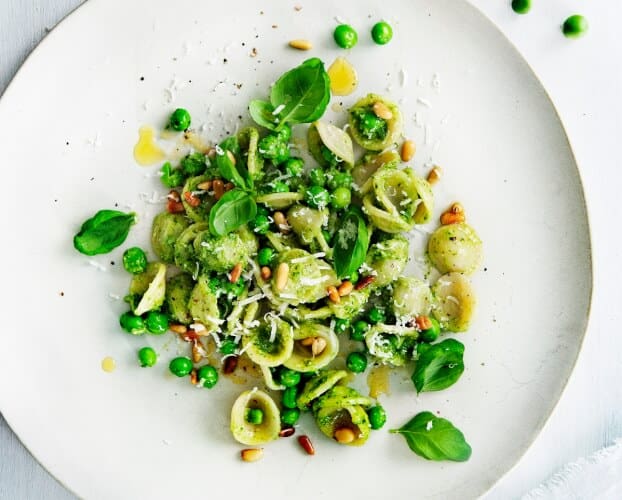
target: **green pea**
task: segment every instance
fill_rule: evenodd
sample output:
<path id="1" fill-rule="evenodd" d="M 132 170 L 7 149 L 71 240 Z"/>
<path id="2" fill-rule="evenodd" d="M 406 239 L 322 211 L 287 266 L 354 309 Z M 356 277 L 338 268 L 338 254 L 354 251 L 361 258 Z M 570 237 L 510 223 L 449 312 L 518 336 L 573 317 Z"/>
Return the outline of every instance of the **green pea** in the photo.
<path id="1" fill-rule="evenodd" d="M 528 13 L 531 8 L 531 0 L 512 0 L 511 6 L 514 11 L 515 12 L 519 14 L 524 14 Z"/>
<path id="2" fill-rule="evenodd" d="M 280 130 L 276 133 L 276 135 L 280 141 L 284 143 L 288 143 L 291 138 L 292 131 L 290 126 L 286 124 L 284 124 Z"/>
<path id="3" fill-rule="evenodd" d="M 433 342 L 439 338 L 440 332 L 440 325 L 438 321 L 434 318 L 430 317 L 430 320 L 432 324 L 431 328 L 421 331 L 419 335 L 419 339 L 424 342 Z"/>
<path id="4" fill-rule="evenodd" d="M 285 408 L 292 409 L 297 408 L 297 387 L 293 386 L 294 387 L 287 387 L 284 391 L 282 397 L 282 403 Z"/>
<path id="5" fill-rule="evenodd" d="M 351 340 L 359 341 L 363 341 L 366 333 L 369 328 L 369 324 L 362 320 L 358 320 L 353 324 L 351 334 L 350 336 Z"/>
<path id="6" fill-rule="evenodd" d="M 386 318 L 385 314 L 383 310 L 377 307 L 374 307 L 369 310 L 368 314 L 368 318 L 371 323 L 375 324 L 379 323 L 384 322 Z"/>
<path id="7" fill-rule="evenodd" d="M 386 422 L 386 413 L 383 407 L 378 405 L 372 407 L 367 411 L 369 420 L 370 421 L 370 425 L 372 429 L 377 430 L 383 427 Z"/>
<path id="8" fill-rule="evenodd" d="M 336 333 L 345 333 L 348 329 L 350 325 L 350 320 L 346 319 L 338 318 L 335 321 L 334 329 Z"/>
<path id="9" fill-rule="evenodd" d="M 142 347 L 138 352 L 138 358 L 141 367 L 151 367 L 155 365 L 157 361 L 157 355 L 154 349 L 150 347 Z"/>
<path id="10" fill-rule="evenodd" d="M 169 122 L 170 127 L 177 131 L 183 131 L 189 128 L 191 122 L 191 118 L 189 112 L 182 108 L 178 108 L 172 113 L 170 117 Z"/>
<path id="11" fill-rule="evenodd" d="M 123 313 L 120 317 L 119 322 L 121 327 L 127 332 L 134 335 L 140 335 L 146 333 L 147 329 L 143 318 L 134 314 L 130 311 Z"/>
<path id="12" fill-rule="evenodd" d="M 330 190 L 334 190 L 340 187 L 351 188 L 353 182 L 353 178 L 350 174 L 346 172 L 342 172 L 336 169 L 332 169 L 326 174 L 327 180 L 327 186 Z"/>
<path id="13" fill-rule="evenodd" d="M 170 361 L 169 365 L 169 369 L 174 375 L 178 377 L 182 377 L 186 376 L 191 372 L 193 367 L 192 362 L 188 357 L 177 357 Z"/>
<path id="14" fill-rule="evenodd" d="M 167 315 L 160 312 L 154 311 L 150 311 L 147 315 L 145 322 L 147 330 L 151 333 L 157 335 L 162 334 L 168 331 L 169 325 L 169 320 Z"/>
<path id="15" fill-rule="evenodd" d="M 186 176 L 196 176 L 202 174 L 206 169 L 206 156 L 202 153 L 194 153 L 188 155 L 181 160 L 180 165 L 181 169 Z"/>
<path id="16" fill-rule="evenodd" d="M 309 181 L 312 186 L 318 186 L 323 187 L 326 182 L 326 175 L 324 171 L 320 168 L 315 168 L 309 172 Z"/>
<path id="17" fill-rule="evenodd" d="M 569 17 L 564 21 L 562 28 L 563 33 L 566 37 L 571 38 L 577 38 L 583 35 L 587 32 L 589 26 L 587 20 L 584 16 L 576 14 Z"/>
<path id="18" fill-rule="evenodd" d="M 373 40 L 376 44 L 383 45 L 389 43 L 393 35 L 393 31 L 390 25 L 384 21 L 382 21 L 375 24 L 372 28 L 371 34 Z"/>
<path id="19" fill-rule="evenodd" d="M 364 372 L 367 367 L 367 359 L 364 353 L 355 351 L 349 354 L 346 359 L 346 366 L 351 372 L 356 373 L 360 373 Z"/>
<path id="20" fill-rule="evenodd" d="M 264 414 L 262 410 L 258 408 L 252 408 L 247 410 L 246 416 L 246 420 L 250 423 L 255 425 L 259 425 L 263 424 Z"/>
<path id="21" fill-rule="evenodd" d="M 301 176 L 304 170 L 304 161 L 300 158 L 296 157 L 292 157 L 285 161 L 284 165 L 286 173 L 291 176 L 296 177 Z"/>
<path id="22" fill-rule="evenodd" d="M 267 215 L 261 214 L 257 214 L 251 223 L 251 227 L 254 232 L 260 234 L 266 234 L 270 227 L 270 221 Z"/>
<path id="23" fill-rule="evenodd" d="M 332 193 L 331 198 L 331 204 L 333 208 L 338 209 L 342 209 L 347 207 L 351 202 L 351 192 L 349 188 L 343 187 L 339 187 Z"/>
<path id="24" fill-rule="evenodd" d="M 300 410 L 297 408 L 287 408 L 281 412 L 281 420 L 283 424 L 290 425 L 294 425 L 298 420 L 300 416 Z"/>
<path id="25" fill-rule="evenodd" d="M 299 372 L 289 369 L 285 368 L 281 370 L 279 377 L 280 383 L 286 387 L 294 387 L 298 385 L 301 380 L 301 376 Z"/>
<path id="26" fill-rule="evenodd" d="M 225 355 L 229 355 L 234 354 L 237 348 L 237 345 L 235 341 L 231 339 L 225 339 L 221 344 L 219 348 L 219 352 Z"/>
<path id="27" fill-rule="evenodd" d="M 168 188 L 172 188 L 180 186 L 184 183 L 185 179 L 183 172 L 178 168 L 174 169 L 171 165 L 169 161 L 163 164 L 160 170 L 161 175 L 160 178 L 161 182 Z"/>
<path id="28" fill-rule="evenodd" d="M 349 49 L 355 46 L 358 40 L 358 36 L 356 31 L 352 26 L 345 24 L 340 24 L 334 29 L 333 37 L 335 41 L 338 46 L 345 49 Z"/>
<path id="29" fill-rule="evenodd" d="M 269 266 L 272 262 L 274 258 L 274 249 L 267 247 L 260 249 L 258 253 L 258 262 L 260 266 Z"/>
<path id="30" fill-rule="evenodd" d="M 276 135 L 270 134 L 260 140 L 258 146 L 259 153 L 265 158 L 271 160 L 275 165 L 279 165 L 288 159 L 290 155 L 287 143 Z"/>
<path id="31" fill-rule="evenodd" d="M 123 266 L 128 273 L 135 274 L 139 274 L 145 271 L 147 264 L 147 258 L 145 252 L 141 248 L 137 247 L 133 247 L 126 249 L 123 255 Z"/>
<path id="32" fill-rule="evenodd" d="M 315 185 L 308 188 L 305 193 L 305 200 L 308 205 L 312 208 L 321 209 L 325 208 L 330 202 L 330 195 L 327 190 L 320 186 Z"/>
<path id="33" fill-rule="evenodd" d="M 276 193 L 280 193 L 289 192 L 290 190 L 288 184 L 282 181 L 277 181 L 273 183 L 273 187 L 272 192 Z"/>
<path id="34" fill-rule="evenodd" d="M 217 384 L 219 377 L 218 372 L 213 366 L 209 365 L 204 365 L 198 369 L 197 374 L 197 378 L 200 384 L 201 384 L 206 388 L 213 388 Z"/>

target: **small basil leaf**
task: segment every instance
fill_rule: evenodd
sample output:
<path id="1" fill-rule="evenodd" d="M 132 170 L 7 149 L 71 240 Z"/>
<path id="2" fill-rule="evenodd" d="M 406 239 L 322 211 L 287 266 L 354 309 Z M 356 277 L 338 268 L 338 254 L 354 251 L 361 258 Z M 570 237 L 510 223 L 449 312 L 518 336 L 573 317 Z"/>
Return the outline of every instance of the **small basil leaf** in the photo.
<path id="1" fill-rule="evenodd" d="M 233 231 L 255 218 L 257 211 L 257 207 L 255 202 L 252 197 L 241 189 L 232 189 L 224 194 L 216 204 L 211 208 L 209 218 L 209 228 L 211 233 L 215 236 L 221 236 Z"/>
<path id="2" fill-rule="evenodd" d="M 74 236 L 73 243 L 75 248 L 80 252 L 90 256 L 109 252 L 123 243 L 127 237 L 131 226 L 135 223 L 135 215 L 133 212 L 129 214 L 114 210 L 100 210 L 92 217 L 83 223 L 79 232 Z"/>
<path id="3" fill-rule="evenodd" d="M 443 418 L 437 417 L 431 412 L 425 411 L 414 416 L 410 421 L 400 428 L 391 430 L 390 432 L 400 434 L 404 437 L 410 449 L 418 455 L 426 459 L 435 461 L 448 460 L 461 462 L 466 461 L 470 458 L 472 451 L 471 447 L 467 442 L 462 432 L 449 421 Z"/>
<path id="4" fill-rule="evenodd" d="M 275 130 L 277 125 L 275 122 L 275 115 L 273 114 L 274 108 L 269 102 L 260 100 L 252 100 L 249 105 L 249 113 L 254 121 L 259 125 L 271 130 Z"/>
<path id="5" fill-rule="evenodd" d="M 460 342 L 454 339 L 447 339 L 439 343 L 430 345 L 426 348 L 422 349 L 418 348 L 418 357 L 416 362 L 414 371 L 411 378 L 418 393 L 428 391 L 438 391 L 446 388 L 454 384 L 460 377 L 464 370 L 463 354 L 464 352 L 464 345 Z"/>
<path id="6" fill-rule="evenodd" d="M 230 136 L 219 144 L 216 148 L 216 162 L 220 175 L 240 188 L 245 189 L 247 185 L 243 175 L 246 169 L 244 168 L 240 159 L 240 149 L 236 136 Z"/>
<path id="7" fill-rule="evenodd" d="M 330 99 L 330 80 L 324 68 L 323 62 L 317 58 L 311 58 L 295 68 L 283 74 L 275 83 L 272 88 L 270 99 L 273 110 L 279 110 L 277 115 L 278 121 L 276 128 L 278 130 L 285 124 L 309 123 L 315 121 L 323 115 Z"/>
<path id="8" fill-rule="evenodd" d="M 334 240 L 333 259 L 335 270 L 339 278 L 347 277 L 359 269 L 365 260 L 369 243 L 369 238 L 366 224 L 359 208 L 351 207 L 345 214 L 339 227 L 336 232 Z"/>

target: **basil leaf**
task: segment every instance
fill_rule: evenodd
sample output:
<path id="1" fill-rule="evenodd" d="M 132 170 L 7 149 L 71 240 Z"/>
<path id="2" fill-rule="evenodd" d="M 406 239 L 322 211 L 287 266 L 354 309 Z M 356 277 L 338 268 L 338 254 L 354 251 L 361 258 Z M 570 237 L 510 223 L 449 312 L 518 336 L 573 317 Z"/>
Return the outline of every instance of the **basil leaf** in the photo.
<path id="1" fill-rule="evenodd" d="M 216 164 L 221 176 L 234 184 L 238 187 L 244 189 L 248 187 L 243 174 L 247 174 L 246 170 L 243 165 L 240 154 L 240 148 L 236 136 L 230 136 L 219 144 L 216 148 Z"/>
<path id="2" fill-rule="evenodd" d="M 330 80 L 324 68 L 323 62 L 317 58 L 311 58 L 295 68 L 283 74 L 275 83 L 272 88 L 270 99 L 271 104 L 274 110 L 279 110 L 277 115 L 278 121 L 276 128 L 278 130 L 285 124 L 309 123 L 315 121 L 323 115 L 330 98 Z M 263 111 L 268 108 L 263 107 Z"/>
<path id="3" fill-rule="evenodd" d="M 98 254 L 107 253 L 124 242 L 129 232 L 131 225 L 135 223 L 135 213 L 131 213 L 127 214 L 116 210 L 100 210 L 92 217 L 83 223 L 79 232 L 74 237 L 73 242 L 75 249 L 86 255 L 92 256 Z"/>
<path id="4" fill-rule="evenodd" d="M 460 377 L 464 370 L 463 354 L 464 352 L 464 345 L 460 342 L 454 339 L 447 339 L 439 343 L 428 345 L 423 349 L 424 344 L 420 345 L 418 349 L 419 356 L 416 361 L 415 368 L 411 378 L 418 393 L 428 391 L 438 391 L 446 388 L 454 384 Z"/>
<path id="5" fill-rule="evenodd" d="M 365 260 L 369 244 L 369 237 L 366 224 L 361 212 L 358 208 L 352 207 L 345 213 L 341 223 L 336 232 L 334 242 L 333 256 L 334 268 L 339 278 L 346 277 L 358 270 Z"/>
<path id="6" fill-rule="evenodd" d="M 435 461 L 448 460 L 461 462 L 466 461 L 470 458 L 472 451 L 462 432 L 449 421 L 443 418 L 437 417 L 431 412 L 425 411 L 414 416 L 410 421 L 400 428 L 389 432 L 403 435 L 410 449 L 418 455 L 426 459 Z"/>
<path id="7" fill-rule="evenodd" d="M 249 113 L 254 121 L 259 125 L 271 130 L 275 130 L 277 125 L 275 121 L 275 115 L 273 114 L 274 108 L 269 102 L 260 100 L 252 100 L 249 105 Z"/>
<path id="8" fill-rule="evenodd" d="M 211 208 L 209 216 L 209 228 L 211 233 L 215 236 L 222 236 L 237 229 L 256 217 L 257 207 L 253 198 L 247 193 L 240 189 L 232 189 L 224 194 L 216 204 Z"/>

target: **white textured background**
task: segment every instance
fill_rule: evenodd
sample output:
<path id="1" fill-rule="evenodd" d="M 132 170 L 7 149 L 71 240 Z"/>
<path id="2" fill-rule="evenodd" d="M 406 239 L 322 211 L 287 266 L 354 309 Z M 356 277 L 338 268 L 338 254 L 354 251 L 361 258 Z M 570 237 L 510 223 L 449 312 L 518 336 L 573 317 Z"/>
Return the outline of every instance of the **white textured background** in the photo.
<path id="1" fill-rule="evenodd" d="M 622 16 L 622 2 L 614 0 L 596 0 L 589 2 L 578 0 L 534 0 L 534 7 L 528 16 L 516 16 L 509 7 L 510 0 L 471 0 L 512 40 L 534 69 L 558 108 L 576 154 L 585 186 L 592 229 L 595 269 L 595 289 L 590 326 L 577 366 L 563 397 L 539 438 L 517 466 L 487 495 L 487 499 L 520 498 L 566 463 L 589 454 L 622 436 L 622 289 L 619 281 L 622 274 L 622 204 L 619 199 L 622 186 L 622 33 L 619 27 Z M 0 0 L 0 93 L 4 90 L 26 56 L 55 24 L 82 2 L 78 0 Z M 41 468 L 25 449 L 0 416 L 0 499 L 68 499 L 74 497 Z M 589 35 L 579 40 L 565 40 L 558 27 L 566 17 L 577 12 L 585 15 L 590 23 Z M 529 317 L 516 319 L 529 326 Z M 2 336 L 18 333 L 3 331 Z"/>

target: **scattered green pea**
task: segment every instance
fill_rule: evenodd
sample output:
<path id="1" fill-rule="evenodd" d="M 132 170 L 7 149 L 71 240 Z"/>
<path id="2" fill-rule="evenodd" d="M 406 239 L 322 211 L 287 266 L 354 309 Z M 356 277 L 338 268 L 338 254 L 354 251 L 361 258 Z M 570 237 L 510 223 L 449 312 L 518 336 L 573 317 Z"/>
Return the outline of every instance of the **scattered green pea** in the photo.
<path id="1" fill-rule="evenodd" d="M 385 314 L 383 310 L 377 307 L 374 307 L 369 310 L 368 314 L 368 318 L 371 323 L 375 324 L 379 323 L 384 322 L 386 318 Z"/>
<path id="2" fill-rule="evenodd" d="M 389 43 L 393 35 L 393 31 L 390 25 L 386 21 L 382 21 L 375 24 L 372 29 L 371 33 L 373 41 L 377 44 L 382 45 Z"/>
<path id="3" fill-rule="evenodd" d="M 197 372 L 197 379 L 200 385 L 201 384 L 206 388 L 213 388 L 218 381 L 219 377 L 218 372 L 213 366 L 209 365 L 204 365 L 199 368 Z"/>
<path id="4" fill-rule="evenodd" d="M 349 354 L 346 359 L 346 366 L 351 372 L 356 373 L 360 373 L 364 372 L 367 367 L 367 359 L 364 353 L 355 351 Z"/>
<path id="5" fill-rule="evenodd" d="M 351 334 L 350 336 L 351 340 L 360 341 L 364 341 L 365 334 L 369 328 L 369 324 L 362 320 L 358 320 L 353 324 Z"/>
<path id="6" fill-rule="evenodd" d="M 234 354 L 237 348 L 237 345 L 235 341 L 231 339 L 226 339 L 221 342 L 221 344 L 219 348 L 219 352 L 225 355 L 229 355 Z"/>
<path id="7" fill-rule="evenodd" d="M 263 214 L 257 214 L 251 223 L 251 227 L 254 232 L 260 234 L 266 234 L 270 227 L 270 222 L 268 216 Z"/>
<path id="8" fill-rule="evenodd" d="M 289 158 L 290 154 L 288 147 L 287 142 L 283 140 L 277 135 L 273 134 L 269 134 L 260 140 L 258 146 L 259 153 L 265 158 L 271 160 L 276 166 L 284 162 Z"/>
<path id="9" fill-rule="evenodd" d="M 332 169 L 325 174 L 327 179 L 326 184 L 330 190 L 334 190 L 340 187 L 351 188 L 353 182 L 353 178 L 350 174 L 346 172 L 342 172 L 336 169 Z"/>
<path id="10" fill-rule="evenodd" d="M 287 192 L 291 191 L 287 183 L 282 181 L 276 181 L 275 183 L 274 181 L 272 192 L 277 193 L 281 193 Z"/>
<path id="11" fill-rule="evenodd" d="M 123 266 L 126 271 L 132 274 L 139 274 L 144 272 L 147 266 L 147 258 L 145 252 L 141 248 L 137 247 L 133 247 L 126 249 L 123 255 Z"/>
<path id="12" fill-rule="evenodd" d="M 300 410 L 297 408 L 287 408 L 281 412 L 281 420 L 283 424 L 290 425 L 295 425 L 298 420 L 300 416 Z"/>
<path id="13" fill-rule="evenodd" d="M 290 157 L 284 164 L 285 170 L 287 174 L 296 177 L 301 176 L 304 170 L 304 162 L 301 158 L 295 157 Z"/>
<path id="14" fill-rule="evenodd" d="M 371 429 L 377 430 L 383 427 L 386 422 L 386 413 L 383 407 L 378 405 L 371 407 L 368 411 L 368 416 L 370 423 Z"/>
<path id="15" fill-rule="evenodd" d="M 123 313 L 120 317 L 119 322 L 121 327 L 127 332 L 134 335 L 140 335 L 146 333 L 147 329 L 143 318 L 134 314 L 130 311 Z"/>
<path id="16" fill-rule="evenodd" d="M 286 124 L 284 124 L 280 130 L 276 133 L 276 135 L 280 141 L 284 143 L 288 143 L 291 138 L 292 131 L 290 126 Z"/>
<path id="17" fill-rule="evenodd" d="M 174 375 L 178 377 L 182 377 L 186 376 L 191 372 L 193 367 L 192 362 L 188 357 L 177 357 L 172 360 L 169 364 L 169 369 Z"/>
<path id="18" fill-rule="evenodd" d="M 191 122 L 191 118 L 189 112 L 182 108 L 178 108 L 172 113 L 170 117 L 169 122 L 170 127 L 177 131 L 183 131 L 189 128 Z"/>
<path id="19" fill-rule="evenodd" d="M 185 178 L 183 173 L 180 168 L 173 168 L 170 162 L 165 162 L 162 166 L 160 170 L 160 179 L 162 183 L 165 187 L 172 188 L 180 186 L 184 183 Z"/>
<path id="20" fill-rule="evenodd" d="M 515 12 L 519 14 L 524 14 L 528 13 L 531 8 L 531 0 L 512 0 L 511 6 L 514 11 Z"/>
<path id="21" fill-rule="evenodd" d="M 155 365 L 157 361 L 157 355 L 154 349 L 150 347 L 142 347 L 138 352 L 138 359 L 140 363 L 141 367 L 151 367 Z"/>
<path id="22" fill-rule="evenodd" d="M 330 202 L 330 195 L 327 190 L 320 186 L 315 185 L 309 187 L 305 192 L 305 200 L 308 205 L 312 208 L 321 209 L 325 208 Z"/>
<path id="23" fill-rule="evenodd" d="M 315 168 L 309 172 L 309 181 L 312 186 L 318 186 L 323 187 L 326 183 L 326 175 L 324 171 L 320 168 Z"/>
<path id="24" fill-rule="evenodd" d="M 169 320 L 167 315 L 163 313 L 155 311 L 150 311 L 147 315 L 145 322 L 146 327 L 149 333 L 158 335 L 167 332 L 169 327 Z"/>
<path id="25" fill-rule="evenodd" d="M 283 391 L 282 399 L 282 403 L 285 408 L 292 409 L 297 408 L 297 388 L 294 386 L 288 387 Z"/>
<path id="26" fill-rule="evenodd" d="M 438 321 L 430 316 L 430 321 L 433 325 L 428 329 L 422 330 L 419 335 L 419 339 L 424 342 L 433 342 L 439 338 L 440 332 L 440 325 Z"/>
<path id="27" fill-rule="evenodd" d="M 346 332 L 350 326 L 350 320 L 346 319 L 339 318 L 335 319 L 334 330 L 338 334 Z"/>
<path id="28" fill-rule="evenodd" d="M 264 414 L 262 410 L 258 408 L 252 408 L 247 411 L 246 416 L 246 420 L 250 423 L 255 425 L 259 425 L 262 424 L 264 418 Z"/>
<path id="29" fill-rule="evenodd" d="M 349 49 L 355 46 L 358 40 L 358 36 L 356 30 L 352 26 L 345 24 L 340 24 L 334 29 L 333 37 L 335 41 L 338 46 L 345 49 Z"/>
<path id="30" fill-rule="evenodd" d="M 351 201 L 351 192 L 349 188 L 343 187 L 339 187 L 331 194 L 331 205 L 336 209 L 341 209 L 345 208 L 350 205 Z"/>
<path id="31" fill-rule="evenodd" d="M 294 370 L 283 368 L 280 373 L 279 377 L 280 383 L 286 387 L 294 387 L 298 385 L 301 381 L 301 377 L 300 373 Z"/>
<path id="32" fill-rule="evenodd" d="M 267 247 L 260 249 L 258 253 L 258 262 L 260 266 L 270 266 L 274 258 L 274 249 Z"/>
<path id="33" fill-rule="evenodd" d="M 584 35 L 587 31 L 589 26 L 587 20 L 584 16 L 576 14 L 569 17 L 564 21 L 562 28 L 563 34 L 568 38 L 577 38 Z"/>

